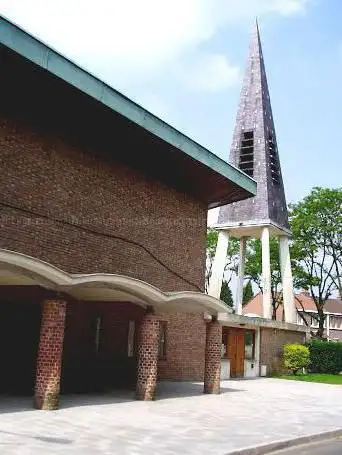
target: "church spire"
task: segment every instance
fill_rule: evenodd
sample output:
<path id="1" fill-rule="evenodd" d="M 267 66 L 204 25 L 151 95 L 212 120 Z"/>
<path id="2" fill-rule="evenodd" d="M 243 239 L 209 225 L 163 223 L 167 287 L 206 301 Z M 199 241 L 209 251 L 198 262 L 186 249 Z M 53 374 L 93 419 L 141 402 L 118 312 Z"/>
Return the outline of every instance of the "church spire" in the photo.
<path id="1" fill-rule="evenodd" d="M 270 236 L 279 237 L 279 251 L 285 321 L 296 323 L 296 312 L 293 296 L 293 284 L 290 258 L 288 217 L 274 124 L 257 19 L 253 30 L 237 116 L 230 154 L 230 162 L 257 181 L 257 193 L 255 197 L 234 203 L 220 208 L 217 228 L 219 232 L 215 256 L 212 267 L 212 273 L 209 284 L 208 293 L 216 298 L 220 298 L 228 245 L 230 236 L 240 238 L 240 246 L 236 301 L 236 314 L 242 314 L 243 290 L 245 276 L 244 267 L 246 256 L 246 241 L 248 237 L 261 238 L 262 262 L 262 294 L 263 314 L 264 318 L 273 318 L 270 248 Z"/>
<path id="2" fill-rule="evenodd" d="M 245 71 L 231 149 L 230 154 L 230 162 L 255 179 L 258 185 L 256 196 L 221 208 L 219 213 L 218 224 L 232 228 L 237 225 L 242 226 L 270 225 L 277 231 L 288 231 L 289 227 L 285 196 L 279 158 L 273 117 L 261 44 L 258 22 L 257 17 L 252 32 L 249 50 L 249 54 Z"/>

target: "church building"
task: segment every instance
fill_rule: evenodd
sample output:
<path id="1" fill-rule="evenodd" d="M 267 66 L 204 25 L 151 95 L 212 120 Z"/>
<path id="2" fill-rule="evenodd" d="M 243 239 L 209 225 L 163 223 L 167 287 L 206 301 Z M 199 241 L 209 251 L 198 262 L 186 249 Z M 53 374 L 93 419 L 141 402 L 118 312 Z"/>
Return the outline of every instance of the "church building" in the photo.
<path id="1" fill-rule="evenodd" d="M 151 400 L 156 396 L 157 382 L 163 380 L 202 381 L 205 393 L 220 393 L 220 379 L 227 379 L 227 366 L 230 361 L 231 376 L 248 376 L 245 364 L 248 351 L 250 374 L 259 375 L 263 366 L 269 373 L 285 341 L 305 339 L 305 328 L 298 325 L 233 314 L 216 295 L 204 293 L 207 209 L 230 206 L 248 200 L 257 201 L 259 196 L 257 173 L 253 174 L 245 167 L 226 162 L 6 19 L 0 16 L 0 190 L 0 340 L 1 372 L 0 379 L 0 394 L 31 395 L 37 409 L 57 409 L 61 394 L 102 392 L 123 388 L 135 389 L 136 399 Z M 263 139 L 256 130 L 254 142 Z M 238 351 L 239 366 L 234 360 Z M 279 167 L 278 180 L 282 186 Z M 276 197 L 270 192 L 268 198 Z"/>

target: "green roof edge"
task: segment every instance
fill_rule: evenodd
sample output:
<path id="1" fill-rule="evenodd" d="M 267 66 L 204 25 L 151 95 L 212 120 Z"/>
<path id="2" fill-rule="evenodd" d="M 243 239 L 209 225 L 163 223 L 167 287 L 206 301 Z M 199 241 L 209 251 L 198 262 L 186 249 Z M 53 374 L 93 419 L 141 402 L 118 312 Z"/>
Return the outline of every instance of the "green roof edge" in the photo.
<path id="1" fill-rule="evenodd" d="M 93 75 L 19 27 L 11 21 L 0 15 L 0 43 L 9 48 L 88 95 L 168 143 L 177 148 L 190 157 L 227 178 L 255 196 L 257 186 L 256 182 L 237 168 L 228 163 L 193 140 L 168 124 Z"/>

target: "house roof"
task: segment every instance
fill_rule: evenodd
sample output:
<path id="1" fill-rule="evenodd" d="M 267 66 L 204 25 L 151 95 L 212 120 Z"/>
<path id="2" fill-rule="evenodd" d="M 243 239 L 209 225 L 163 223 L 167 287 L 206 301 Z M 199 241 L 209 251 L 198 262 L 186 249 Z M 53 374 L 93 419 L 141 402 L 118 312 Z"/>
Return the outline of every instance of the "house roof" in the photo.
<path id="1" fill-rule="evenodd" d="M 256 182 L 237 168 L 229 164 L 199 144 L 148 111 L 102 81 L 0 15 L 0 44 L 14 52 L 41 69 L 52 77 L 57 78 L 98 103 L 106 110 L 110 110 L 113 115 L 113 122 L 122 122 L 122 118 L 131 127 L 132 134 L 136 134 L 137 129 L 145 131 L 151 137 L 144 148 L 144 160 L 140 159 L 139 169 L 147 173 L 154 171 L 161 179 L 178 185 L 180 190 L 186 190 L 198 197 L 211 208 L 250 197 L 256 194 Z M 127 154 L 131 152 L 122 149 L 114 153 Z M 131 162 L 139 161 L 132 155 Z M 136 157 L 141 150 L 135 151 Z"/>
<path id="2" fill-rule="evenodd" d="M 295 295 L 295 303 L 297 310 L 312 311 L 317 311 L 316 306 L 312 298 L 305 291 Z M 262 295 L 260 291 L 248 302 L 244 306 L 244 314 L 253 314 L 262 315 Z M 333 313 L 342 314 L 342 301 L 339 299 L 327 299 L 327 300 L 324 306 L 324 313 Z M 277 319 L 282 321 L 283 310 L 282 305 L 279 305 L 277 312 Z"/>

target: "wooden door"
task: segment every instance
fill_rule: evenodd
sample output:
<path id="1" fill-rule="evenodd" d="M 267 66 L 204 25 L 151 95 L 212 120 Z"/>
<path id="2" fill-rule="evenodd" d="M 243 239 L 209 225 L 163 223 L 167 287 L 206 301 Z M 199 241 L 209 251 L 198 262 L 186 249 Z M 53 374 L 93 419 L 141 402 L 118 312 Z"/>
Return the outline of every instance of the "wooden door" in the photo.
<path id="1" fill-rule="evenodd" d="M 245 340 L 245 331 L 242 329 L 229 329 L 228 336 L 228 341 L 227 345 L 228 349 L 228 357 L 230 361 L 230 376 L 233 378 L 244 377 L 244 362 Z"/>

